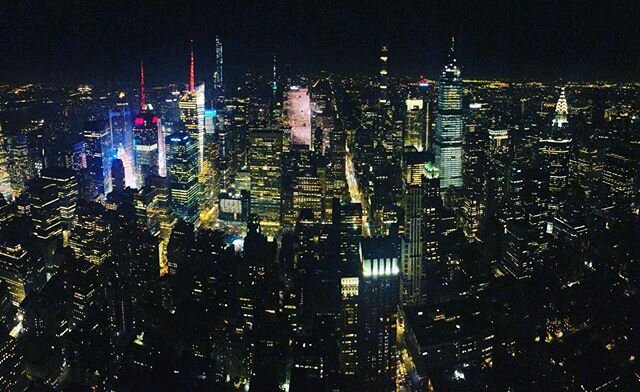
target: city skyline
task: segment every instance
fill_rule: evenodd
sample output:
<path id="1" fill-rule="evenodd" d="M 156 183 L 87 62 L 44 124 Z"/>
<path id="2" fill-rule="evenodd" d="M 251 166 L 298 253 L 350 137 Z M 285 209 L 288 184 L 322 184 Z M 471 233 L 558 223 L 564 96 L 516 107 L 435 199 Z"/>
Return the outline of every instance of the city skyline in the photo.
<path id="1" fill-rule="evenodd" d="M 469 1 L 335 2 L 329 0 L 174 2 L 74 2 L 62 5 L 29 0 L 0 9 L 0 101 L 0 391 L 43 391 L 398 392 L 533 391 L 640 391 L 640 83 L 635 82 L 637 10 L 634 3 Z M 599 75 L 612 75 L 617 81 L 601 81 Z"/>
<path id="2" fill-rule="evenodd" d="M 2 53 L 8 53 L 0 61 L 0 74 L 3 82 L 34 80 L 50 82 L 99 83 L 136 80 L 132 73 L 141 56 L 147 59 L 150 77 L 163 83 L 174 81 L 188 50 L 188 42 L 193 39 L 200 57 L 197 73 L 214 73 L 217 35 L 225 42 L 225 63 L 235 66 L 227 78 L 237 80 L 248 70 L 267 73 L 274 53 L 295 72 L 339 71 L 368 72 L 377 66 L 373 57 L 381 45 L 385 43 L 395 55 L 395 73 L 436 75 L 447 53 L 449 36 L 456 36 L 460 61 L 465 64 L 465 74 L 475 78 L 536 79 L 580 79 L 633 80 L 637 73 L 632 54 L 640 48 L 640 43 L 629 22 L 639 11 L 637 4 L 610 4 L 595 1 L 581 2 L 538 3 L 448 2 L 403 3 L 376 1 L 361 9 L 354 5 L 298 1 L 292 3 L 244 2 L 236 4 L 220 1 L 208 7 L 191 1 L 181 5 L 140 2 L 136 7 L 119 1 L 105 2 L 88 2 L 79 7 L 53 6 L 47 2 L 35 1 L 6 7 L 7 22 L 0 32 L 3 37 Z M 31 18 L 34 22 L 27 30 L 11 23 Z M 217 9 L 225 9 L 225 18 L 216 18 Z M 77 69 L 72 76 L 64 71 L 69 68 Z M 314 10 L 321 12 L 310 18 Z M 157 18 L 144 17 L 153 13 Z"/>

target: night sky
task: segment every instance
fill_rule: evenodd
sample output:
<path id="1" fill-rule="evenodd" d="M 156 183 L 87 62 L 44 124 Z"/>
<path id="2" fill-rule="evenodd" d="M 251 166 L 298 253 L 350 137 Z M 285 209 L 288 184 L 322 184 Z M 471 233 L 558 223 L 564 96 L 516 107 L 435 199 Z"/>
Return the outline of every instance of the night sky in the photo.
<path id="1" fill-rule="evenodd" d="M 450 35 L 456 35 L 458 56 L 467 77 L 491 77 L 513 79 L 589 79 L 636 80 L 640 72 L 640 6 L 633 0 L 600 1 L 527 1 L 507 0 L 485 1 L 360 1 L 350 0 L 334 1 L 298 0 L 276 1 L 112 1 L 74 0 L 52 1 L 28 0 L 5 0 L 0 2 L 0 81 L 93 82 L 135 81 L 140 57 L 144 55 L 148 84 L 187 80 L 188 40 L 194 39 L 198 75 L 211 74 L 214 63 L 214 36 L 219 33 L 224 41 L 226 74 L 237 79 L 246 71 L 269 72 L 273 52 L 295 72 L 326 70 L 344 72 L 373 72 L 376 67 L 378 49 L 383 42 L 389 44 L 391 72 L 433 77 L 445 59 Z"/>

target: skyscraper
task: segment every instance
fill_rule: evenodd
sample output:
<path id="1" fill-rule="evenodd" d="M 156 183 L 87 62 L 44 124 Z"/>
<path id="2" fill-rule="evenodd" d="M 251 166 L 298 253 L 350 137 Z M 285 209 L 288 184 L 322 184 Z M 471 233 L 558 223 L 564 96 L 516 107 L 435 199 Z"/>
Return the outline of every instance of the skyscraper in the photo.
<path id="1" fill-rule="evenodd" d="M 360 252 L 361 258 L 361 277 L 359 291 L 360 302 L 358 318 L 359 330 L 358 340 L 360 358 L 359 363 L 362 377 L 365 384 L 370 389 L 385 391 L 395 390 L 396 368 L 396 340 L 397 308 L 399 304 L 399 244 L 396 237 L 371 237 L 362 239 Z"/>
<path id="2" fill-rule="evenodd" d="M 462 178 L 462 153 L 463 131 L 463 112 L 462 108 L 463 92 L 461 70 L 455 59 L 453 38 L 448 62 L 443 68 L 438 85 L 438 114 L 436 120 L 435 143 L 435 161 L 440 173 L 440 189 L 445 190 L 451 186 L 456 187 L 461 187 L 463 183 Z"/>
<path id="3" fill-rule="evenodd" d="M 67 238 L 70 230 L 72 229 L 74 216 L 79 195 L 78 183 L 75 171 L 68 169 L 51 167 L 53 168 L 44 168 L 41 174 L 43 179 L 49 183 L 54 185 L 59 199 L 59 210 L 63 232 Z"/>
<path id="4" fill-rule="evenodd" d="M 0 193 L 5 199 L 9 201 L 13 199 L 13 195 L 11 186 L 11 182 L 9 173 L 9 169 L 8 140 L 3 133 L 2 129 L 2 125 L 0 123 Z"/>
<path id="5" fill-rule="evenodd" d="M 85 123 L 83 134 L 86 158 L 86 162 L 90 183 L 90 187 L 89 194 L 94 198 L 99 197 L 103 197 L 111 191 L 111 180 L 110 173 L 111 161 L 114 157 L 111 136 L 111 132 L 108 123 L 102 120 L 93 120 Z"/>
<path id="6" fill-rule="evenodd" d="M 205 87 L 204 83 L 196 87 L 195 84 L 194 57 L 193 46 L 192 44 L 190 55 L 190 75 L 188 91 L 184 92 L 180 99 L 178 104 L 180 113 L 180 119 L 190 135 L 196 143 L 198 155 L 198 175 L 202 171 L 204 160 L 205 115 Z"/>
<path id="7" fill-rule="evenodd" d="M 249 168 L 251 180 L 251 212 L 259 216 L 261 221 L 261 225 L 264 233 L 273 236 L 279 229 L 281 220 L 281 202 L 282 160 L 284 132 L 280 129 L 253 129 L 250 134 Z"/>
<path id="8" fill-rule="evenodd" d="M 198 219 L 198 210 L 199 186 L 197 172 L 197 147 L 195 141 L 186 133 L 175 133 L 167 137 L 166 142 L 168 149 L 168 176 L 170 192 L 170 205 L 174 212 L 185 221 L 193 223 Z"/>
<path id="9" fill-rule="evenodd" d="M 564 127 L 568 122 L 568 104 L 566 98 L 565 92 L 565 88 L 563 87 L 555 109 L 555 115 L 552 124 L 554 126 L 560 128 Z"/>
<path id="10" fill-rule="evenodd" d="M 26 135 L 17 135 L 9 138 L 9 168 L 8 168 L 11 186 L 14 198 L 19 196 L 25 189 L 28 181 L 35 176 L 35 168 L 33 163 L 29 156 L 28 141 Z"/>
<path id="11" fill-rule="evenodd" d="M 311 119 L 311 105 L 310 94 L 308 88 L 302 88 L 298 86 L 292 86 L 287 93 L 286 109 L 288 124 L 291 129 L 291 141 L 292 145 L 303 145 L 313 149 L 312 142 Z"/>
<path id="12" fill-rule="evenodd" d="M 77 258 L 83 258 L 95 265 L 101 265 L 111 254 L 111 228 L 106 215 L 106 211 L 102 205 L 94 202 L 84 202 L 79 204 L 76 213 L 74 220 L 74 224 L 69 243 Z"/>
<path id="13" fill-rule="evenodd" d="M 112 185 L 113 191 L 123 191 L 125 188 L 125 168 L 122 159 L 114 159 L 112 162 L 111 173 L 112 181 Z"/>
<path id="14" fill-rule="evenodd" d="M 422 151 L 424 147 L 424 142 L 426 139 L 426 106 L 423 99 L 415 98 L 410 98 L 405 101 L 406 108 L 405 121 L 404 128 L 405 126 L 404 147 L 411 146 L 415 147 L 418 151 Z"/>
<path id="15" fill-rule="evenodd" d="M 423 203 L 424 195 L 423 184 L 425 165 L 430 159 L 429 154 L 413 150 L 405 152 L 403 162 L 403 168 L 405 233 L 402 239 L 401 267 L 402 275 L 402 286 L 401 290 L 403 304 L 415 304 L 420 303 L 422 298 L 423 256 L 423 249 L 424 243 L 423 238 L 424 228 L 423 222 L 424 218 Z"/>
<path id="16" fill-rule="evenodd" d="M 117 157 L 122 160 L 125 168 L 125 180 L 126 186 L 135 187 L 135 176 L 134 149 L 131 112 L 128 102 L 124 93 L 120 93 L 116 101 L 114 109 L 109 112 L 109 125 L 113 142 Z"/>
<path id="17" fill-rule="evenodd" d="M 134 133 L 134 155 L 136 179 L 136 184 L 138 188 L 144 186 L 147 177 L 157 175 L 159 170 L 158 163 L 158 147 L 159 119 L 147 105 L 147 110 L 141 111 L 135 119 L 133 131 Z"/>

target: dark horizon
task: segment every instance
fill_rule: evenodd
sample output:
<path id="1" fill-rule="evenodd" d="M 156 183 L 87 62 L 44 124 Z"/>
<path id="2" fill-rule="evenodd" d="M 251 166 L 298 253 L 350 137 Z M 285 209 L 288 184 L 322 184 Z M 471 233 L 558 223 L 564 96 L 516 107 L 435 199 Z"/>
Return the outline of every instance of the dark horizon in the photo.
<path id="1" fill-rule="evenodd" d="M 165 4 L 142 1 L 130 5 L 120 1 L 84 2 L 61 5 L 37 0 L 0 5 L 6 21 L 1 28 L 0 82 L 66 82 L 81 83 L 136 82 L 139 58 L 145 57 L 148 84 L 153 85 L 187 78 L 188 41 L 194 39 L 198 79 L 212 72 L 214 65 L 214 41 L 217 33 L 224 41 L 225 75 L 236 79 L 249 70 L 270 72 L 272 53 L 278 56 L 280 64 L 290 64 L 292 73 L 326 71 L 374 73 L 377 68 L 377 53 L 383 43 L 389 45 L 391 73 L 435 76 L 445 60 L 450 37 L 455 36 L 458 57 L 466 78 L 605 80 L 631 80 L 635 79 L 640 42 L 637 25 L 638 5 L 628 0 L 611 5 L 590 1 L 538 2 L 531 4 L 516 4 L 506 1 L 468 3 L 427 1 L 416 4 L 374 1 L 363 4 L 308 0 L 265 2 L 239 1 L 215 1 L 205 6 L 193 1 Z"/>

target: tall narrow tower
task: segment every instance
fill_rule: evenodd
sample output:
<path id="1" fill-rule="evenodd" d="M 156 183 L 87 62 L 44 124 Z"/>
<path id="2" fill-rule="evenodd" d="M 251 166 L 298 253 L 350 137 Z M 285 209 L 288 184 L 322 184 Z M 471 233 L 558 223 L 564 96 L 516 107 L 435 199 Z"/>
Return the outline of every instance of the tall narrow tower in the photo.
<path id="1" fill-rule="evenodd" d="M 205 112 L 205 87 L 204 83 L 196 87 L 195 84 L 195 73 L 194 56 L 193 41 L 191 41 L 190 55 L 189 84 L 188 90 L 180 98 L 178 103 L 181 121 L 187 130 L 189 134 L 197 143 L 198 157 L 198 174 L 202 172 L 204 157 Z"/>
<path id="2" fill-rule="evenodd" d="M 216 36 L 216 67 L 215 76 L 214 81 L 215 79 L 215 84 L 214 88 L 217 95 L 219 95 L 223 90 L 223 48 L 222 43 L 219 36 Z"/>
<path id="3" fill-rule="evenodd" d="M 440 186 L 443 191 L 451 186 L 456 187 L 462 187 L 462 160 L 463 122 L 463 112 L 462 108 L 463 92 L 461 70 L 457 63 L 455 56 L 454 38 L 452 38 L 448 61 L 442 71 L 438 86 L 438 114 L 436 120 L 435 145 L 435 161 L 440 174 Z"/>

